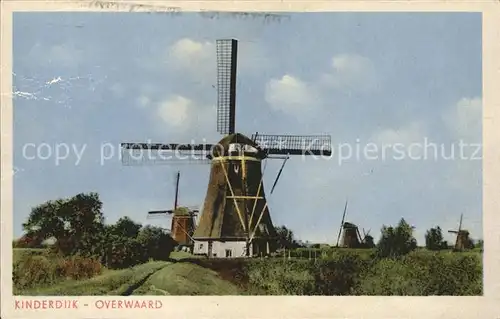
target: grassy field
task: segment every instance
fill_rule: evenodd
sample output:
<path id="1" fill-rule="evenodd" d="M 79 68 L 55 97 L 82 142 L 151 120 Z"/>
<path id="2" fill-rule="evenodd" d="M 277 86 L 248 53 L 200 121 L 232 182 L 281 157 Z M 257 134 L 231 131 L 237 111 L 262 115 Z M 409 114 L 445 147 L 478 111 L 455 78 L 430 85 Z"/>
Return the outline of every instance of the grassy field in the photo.
<path id="1" fill-rule="evenodd" d="M 172 252 L 170 261 L 153 261 L 127 269 L 119 270 L 103 270 L 101 274 L 89 279 L 74 280 L 69 279 L 53 284 L 21 289 L 14 287 L 14 294 L 21 295 L 269 295 L 482 295 L 482 255 L 480 251 L 472 251 L 461 253 L 453 253 L 449 251 L 433 252 L 420 249 L 399 260 L 373 260 L 370 256 L 370 250 L 331 250 L 310 252 L 303 249 L 272 258 L 234 259 L 215 259 L 195 258 L 186 252 Z M 27 256 L 43 256 L 50 257 L 45 250 L 35 249 L 14 249 L 14 264 Z"/>
<path id="2" fill-rule="evenodd" d="M 72 295 L 208 295 L 212 294 L 219 295 L 236 295 L 242 293 L 235 285 L 223 279 L 214 271 L 197 265 L 193 263 L 174 262 L 193 255 L 182 252 L 176 252 L 171 255 L 173 262 L 159 261 L 152 261 L 129 269 L 117 270 L 104 270 L 101 275 L 86 280 L 68 280 L 49 286 L 44 286 L 28 289 L 14 289 L 14 295 L 63 295 L 67 296 Z M 14 249 L 13 260 L 17 262 L 27 255 L 43 255 L 47 252 L 42 249 Z"/>

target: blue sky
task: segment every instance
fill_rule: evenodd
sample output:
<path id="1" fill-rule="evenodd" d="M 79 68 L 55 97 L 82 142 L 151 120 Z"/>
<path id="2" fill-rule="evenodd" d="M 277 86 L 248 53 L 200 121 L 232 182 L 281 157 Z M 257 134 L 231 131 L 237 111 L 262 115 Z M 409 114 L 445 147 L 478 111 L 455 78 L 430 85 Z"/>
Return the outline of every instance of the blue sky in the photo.
<path id="1" fill-rule="evenodd" d="M 236 130 L 247 135 L 257 132 L 273 134 L 331 134 L 334 153 L 332 159 L 292 158 L 287 164 L 274 193 L 268 199 L 273 223 L 290 227 L 301 240 L 335 243 L 345 201 L 349 198 L 348 219 L 378 238 L 382 224 L 395 224 L 402 216 L 416 227 L 416 239 L 423 245 L 425 230 L 438 224 L 445 230 L 457 228 L 460 214 L 464 213 L 464 227 L 470 230 L 473 238 L 482 238 L 482 161 L 475 152 L 482 140 L 482 100 L 481 15 L 477 13 L 324 13 L 292 14 L 278 22 L 265 22 L 259 18 L 224 16 L 212 20 L 190 12 L 178 16 L 140 13 L 15 13 L 14 18 L 13 80 L 14 112 L 14 164 L 18 171 L 14 180 L 14 234 L 18 236 L 31 207 L 48 200 L 93 191 L 100 193 L 106 218 L 110 223 L 127 214 L 138 222 L 169 225 L 169 220 L 147 220 L 147 210 L 168 208 L 173 205 L 175 171 L 181 170 L 180 205 L 202 205 L 210 172 L 207 165 L 122 166 L 118 155 L 120 142 L 137 141 L 169 142 L 218 141 L 221 137 L 216 131 L 216 82 L 215 39 L 232 37 L 240 39 Z M 268 192 L 281 165 L 281 161 L 267 161 L 264 182 Z M 68 146 L 68 156 L 56 163 L 56 144 Z M 37 156 L 35 146 L 50 144 L 51 156 Z M 106 150 L 114 149 L 115 155 L 101 163 L 101 147 L 106 144 Z M 444 159 L 440 154 L 440 145 L 444 145 L 448 157 L 453 144 L 455 151 L 454 159 Z M 422 143 L 436 143 L 438 154 L 423 151 Z M 467 144 L 461 158 L 458 149 L 460 141 Z M 347 158 L 347 145 L 351 145 L 354 156 Z M 405 158 L 395 151 L 396 144 L 405 152 Z M 362 152 L 367 145 L 373 150 L 367 155 Z"/>

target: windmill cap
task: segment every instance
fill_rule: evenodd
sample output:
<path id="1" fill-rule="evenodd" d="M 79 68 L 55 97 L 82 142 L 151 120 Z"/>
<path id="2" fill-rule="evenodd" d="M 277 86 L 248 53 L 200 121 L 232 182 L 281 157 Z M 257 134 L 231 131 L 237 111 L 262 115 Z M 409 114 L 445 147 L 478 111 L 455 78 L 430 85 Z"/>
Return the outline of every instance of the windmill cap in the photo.
<path id="1" fill-rule="evenodd" d="M 246 152 L 253 153 L 254 156 L 259 157 L 263 155 L 264 153 L 258 144 L 248 137 L 242 134 L 238 133 L 234 133 L 226 136 L 217 143 L 214 147 L 212 151 L 212 156 L 214 157 L 227 156 L 234 152 L 242 154 Z M 242 149 L 236 149 L 232 148 L 232 145 L 237 145 L 250 146 Z"/>
<path id="2" fill-rule="evenodd" d="M 190 212 L 188 208 L 186 207 L 178 207 L 178 208 L 174 210 L 174 216 L 189 216 L 190 214 Z"/>
<path id="3" fill-rule="evenodd" d="M 355 224 L 347 222 L 346 221 L 343 225 L 344 228 L 357 228 L 357 226 Z"/>

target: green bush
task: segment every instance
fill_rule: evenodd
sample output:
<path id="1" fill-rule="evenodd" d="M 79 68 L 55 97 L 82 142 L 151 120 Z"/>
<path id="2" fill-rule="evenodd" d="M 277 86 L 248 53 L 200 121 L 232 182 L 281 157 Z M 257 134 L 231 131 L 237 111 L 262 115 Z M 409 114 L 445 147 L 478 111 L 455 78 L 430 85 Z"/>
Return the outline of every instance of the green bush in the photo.
<path id="1" fill-rule="evenodd" d="M 28 255 L 13 265 L 13 282 L 16 287 L 23 288 L 32 287 L 38 285 L 45 285 L 53 283 L 56 281 L 56 276 L 53 265 L 45 256 L 34 256 Z"/>
<path id="2" fill-rule="evenodd" d="M 462 255 L 451 253 L 444 253 L 419 251 L 411 253 L 400 259 L 382 259 L 375 263 L 373 267 L 363 274 L 360 285 L 355 293 L 363 295 L 421 295 L 482 295 L 482 264 L 479 255 Z"/>
<path id="3" fill-rule="evenodd" d="M 305 258 L 271 258 L 250 260 L 242 265 L 244 277 L 248 277 L 249 286 L 264 290 L 266 294 L 277 295 L 407 295 L 415 296 L 436 295 L 482 295 L 482 263 L 480 254 L 463 254 L 447 252 L 436 252 L 424 250 L 414 251 L 398 258 L 380 258 L 356 251 L 351 252 L 339 250 L 324 258 L 311 259 Z M 304 249 L 298 251 L 304 254 Z"/>
<path id="4" fill-rule="evenodd" d="M 161 228 L 148 225 L 142 228 L 138 234 L 137 239 L 142 246 L 147 257 L 156 260 L 161 260 L 165 261 L 170 259 L 170 255 L 177 243 L 175 241 L 172 237 Z"/>
<path id="5" fill-rule="evenodd" d="M 268 294 L 275 295 L 308 295 L 313 293 L 315 279 L 310 270 L 312 263 L 306 260 L 295 260 L 292 262 L 284 261 L 280 259 L 267 259 L 263 260 L 254 260 L 248 263 L 246 271 L 251 285 L 264 289 Z"/>
<path id="6" fill-rule="evenodd" d="M 392 259 L 382 259 L 374 264 L 373 267 L 363 274 L 360 283 L 355 292 L 358 295 L 381 295 L 385 296 L 392 295 L 425 295 L 422 286 L 425 284 L 423 275 L 426 271 L 417 265 L 404 263 L 400 260 Z"/>
<path id="7" fill-rule="evenodd" d="M 168 233 L 164 232 L 161 228 L 149 226 L 145 226 L 139 231 L 136 237 L 123 236 L 122 234 L 117 234 L 111 233 L 107 235 L 105 252 L 102 258 L 102 262 L 109 268 L 116 269 L 128 268 L 146 262 L 151 259 L 154 260 L 168 260 L 171 252 L 174 250 L 176 243 Z"/>
<path id="8" fill-rule="evenodd" d="M 148 261 L 147 252 L 144 247 L 137 239 L 117 236 L 110 236 L 109 241 L 106 246 L 106 253 L 104 257 L 104 262 L 107 267 L 113 269 L 117 269 L 128 268 Z"/>
<path id="9" fill-rule="evenodd" d="M 77 280 L 91 278 L 97 275 L 102 273 L 103 266 L 96 260 L 92 258 L 87 258 L 80 256 L 73 256 L 69 258 L 63 258 L 59 259 L 55 271 L 57 276 L 61 278 L 69 278 Z"/>
<path id="10" fill-rule="evenodd" d="M 405 261 L 409 264 L 415 264 L 427 270 L 424 275 L 425 285 L 424 295 L 482 295 L 482 263 L 480 255 L 467 255 L 452 253 L 436 253 L 430 254 L 426 258 L 415 254 L 408 255 Z"/>
<path id="11" fill-rule="evenodd" d="M 102 272 L 102 265 L 96 260 L 79 256 L 75 256 L 68 258 L 62 258 L 55 255 L 25 255 L 13 265 L 13 283 L 16 288 L 21 289 L 29 288 L 37 286 L 45 286 L 53 284 L 66 279 L 81 279 L 94 277 Z"/>
<path id="12" fill-rule="evenodd" d="M 357 254 L 353 253 L 339 253 L 334 258 L 317 260 L 314 265 L 313 271 L 315 278 L 315 287 L 314 294 L 327 295 L 347 295 L 352 293 L 359 284 L 360 279 L 360 275 L 370 263 Z"/>
<path id="13" fill-rule="evenodd" d="M 246 272 L 250 284 L 263 289 L 272 295 L 346 295 L 351 293 L 359 283 L 360 275 L 368 265 L 369 261 L 354 253 L 338 252 L 329 258 L 312 260 L 306 259 L 288 259 L 276 258 L 250 261 L 247 265 Z"/>

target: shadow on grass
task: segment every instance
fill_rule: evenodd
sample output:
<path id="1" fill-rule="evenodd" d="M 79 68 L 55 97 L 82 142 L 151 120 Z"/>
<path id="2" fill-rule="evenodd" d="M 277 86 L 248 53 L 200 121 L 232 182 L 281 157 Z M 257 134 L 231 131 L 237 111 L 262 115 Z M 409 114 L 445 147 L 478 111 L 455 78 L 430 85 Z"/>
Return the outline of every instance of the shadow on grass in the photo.
<path id="1" fill-rule="evenodd" d="M 128 296 L 132 295 L 134 291 L 140 287 L 153 275 L 164 268 L 169 266 L 170 265 L 165 265 L 165 267 L 163 267 L 155 271 L 148 274 L 136 282 L 131 285 L 122 293 L 120 295 L 124 296 Z M 170 258 L 167 259 L 162 261 L 164 261 L 169 262 L 173 264 L 179 262 L 179 260 Z"/>
<path id="2" fill-rule="evenodd" d="M 224 258 L 184 258 L 177 261 L 179 263 L 189 263 L 197 265 L 217 272 L 221 279 L 228 281 L 240 287 L 245 289 L 249 288 L 249 279 L 246 271 L 246 267 L 248 263 L 248 258 L 230 258 L 232 259 Z"/>

